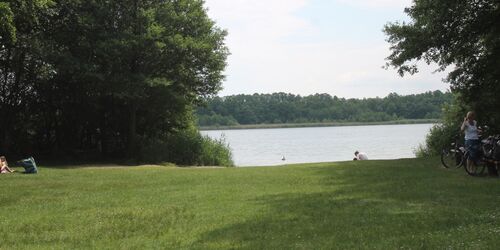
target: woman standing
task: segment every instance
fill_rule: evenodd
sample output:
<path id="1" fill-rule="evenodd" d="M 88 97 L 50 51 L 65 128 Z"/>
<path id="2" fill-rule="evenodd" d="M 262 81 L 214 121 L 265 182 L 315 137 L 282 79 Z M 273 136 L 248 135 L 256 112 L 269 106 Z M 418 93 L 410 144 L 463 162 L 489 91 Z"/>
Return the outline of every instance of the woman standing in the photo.
<path id="1" fill-rule="evenodd" d="M 467 114 L 461 127 L 461 129 L 465 134 L 465 144 L 466 148 L 470 155 L 470 156 L 467 160 L 467 167 L 474 167 L 478 164 L 479 158 L 480 148 L 480 144 L 479 135 L 481 132 L 477 125 L 477 121 L 475 119 L 475 112 L 471 111 L 467 113 Z"/>

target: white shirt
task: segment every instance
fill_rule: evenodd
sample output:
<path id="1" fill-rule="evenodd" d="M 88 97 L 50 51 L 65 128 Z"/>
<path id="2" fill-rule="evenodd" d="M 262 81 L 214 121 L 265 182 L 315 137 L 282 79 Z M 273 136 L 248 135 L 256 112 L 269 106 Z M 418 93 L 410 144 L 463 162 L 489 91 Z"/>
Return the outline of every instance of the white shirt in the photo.
<path id="1" fill-rule="evenodd" d="M 465 131 L 464 129 L 465 135 L 465 140 L 478 140 L 479 138 L 477 124 L 476 120 L 472 126 L 467 120 L 465 123 L 464 121 Z"/>
<path id="2" fill-rule="evenodd" d="M 364 153 L 360 153 L 362 152 L 358 153 L 357 158 L 359 160 L 368 160 L 368 158 L 366 154 Z"/>

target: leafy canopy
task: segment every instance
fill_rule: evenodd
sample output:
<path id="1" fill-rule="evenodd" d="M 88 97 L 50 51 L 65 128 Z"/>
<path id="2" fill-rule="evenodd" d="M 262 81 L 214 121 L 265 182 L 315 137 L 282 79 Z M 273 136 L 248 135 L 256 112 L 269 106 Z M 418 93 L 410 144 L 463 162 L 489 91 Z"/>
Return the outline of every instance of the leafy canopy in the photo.
<path id="1" fill-rule="evenodd" d="M 436 63 L 439 70 L 451 69 L 447 79 L 453 91 L 461 93 L 463 100 L 481 113 L 484 119 L 489 118 L 491 122 L 500 122 L 500 116 L 497 109 L 500 103 L 497 97 L 500 93 L 500 1 L 493 0 L 414 0 L 412 6 L 404 10 L 412 20 L 408 22 L 396 22 L 387 24 L 384 30 L 387 35 L 387 40 L 391 45 L 392 54 L 387 58 L 388 62 L 387 66 L 395 68 L 402 75 L 407 73 L 414 74 L 418 72 L 417 62 Z"/>
<path id="2" fill-rule="evenodd" d="M 83 0 L 8 0 L 0 3 L 0 153 L 35 154 L 54 157 L 61 156 L 75 158 L 82 153 L 87 159 L 90 154 L 123 158 L 134 158 L 142 147 L 156 141 L 164 142 L 180 131 L 193 125 L 192 111 L 202 98 L 215 95 L 221 88 L 228 50 L 224 42 L 226 32 L 217 27 L 207 15 L 203 0 L 111 0 L 107 1 Z"/>

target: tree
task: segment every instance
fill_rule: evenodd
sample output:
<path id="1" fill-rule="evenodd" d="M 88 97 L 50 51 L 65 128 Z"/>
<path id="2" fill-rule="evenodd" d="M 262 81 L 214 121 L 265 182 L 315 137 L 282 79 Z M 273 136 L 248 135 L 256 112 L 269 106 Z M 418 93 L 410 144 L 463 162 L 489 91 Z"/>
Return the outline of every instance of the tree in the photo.
<path id="1" fill-rule="evenodd" d="M 15 136 L 8 128 L 20 130 L 15 142 L 0 138 L 5 148 L 15 148 L 19 144 L 17 138 L 26 138 L 38 153 L 71 157 L 85 153 L 85 159 L 89 159 L 89 154 L 134 158 L 143 144 L 175 138 L 171 133 L 178 133 L 193 124 L 192 111 L 202 98 L 215 95 L 221 88 L 228 50 L 224 43 L 226 32 L 218 28 L 208 16 L 201 0 L 118 0 L 102 1 L 62 0 L 52 2 L 48 0 L 17 0 L 0 3 L 0 84 L 2 92 L 0 98 L 0 135 Z M 15 121 L 7 121 L 6 117 L 17 117 Z"/>
<path id="2" fill-rule="evenodd" d="M 25 1 L 6 1 L 0 2 L 0 152 L 7 153 L 12 150 L 11 145 L 14 137 L 18 142 L 22 142 L 27 129 L 23 120 L 25 116 L 29 102 L 35 98 L 37 94 L 35 91 L 36 85 L 45 81 L 51 73 L 51 67 L 45 63 L 42 57 L 42 46 L 41 35 L 42 27 L 40 24 L 48 13 L 51 3 L 50 1 L 33 0 Z"/>
<path id="3" fill-rule="evenodd" d="M 55 44 L 62 44 L 67 52 L 54 60 L 59 72 L 57 85 L 64 86 L 73 80 L 79 91 L 70 94 L 83 100 L 80 104 L 92 103 L 96 113 L 88 115 L 99 121 L 86 130 L 99 131 L 101 147 L 105 154 L 108 149 L 108 141 L 119 141 L 123 148 L 117 149 L 130 155 L 138 151 L 138 139 L 155 138 L 176 129 L 186 126 L 191 106 L 196 104 L 200 96 L 214 95 L 220 90 L 227 53 L 227 49 L 224 45 L 225 31 L 218 29 L 213 21 L 209 19 L 203 6 L 203 1 L 193 0 L 150 1 L 146 0 L 115 0 L 106 2 L 96 1 L 60 1 L 57 7 L 59 15 L 51 26 L 56 27 L 51 37 Z M 62 59 L 72 59 L 71 63 L 58 64 Z M 70 108 L 66 114 L 71 117 L 76 112 Z M 80 113 L 89 107 L 85 105 L 78 109 Z M 62 103 L 63 108 L 75 106 Z M 75 71 L 79 74 L 79 78 L 74 79 Z M 71 123 L 72 119 L 64 119 Z M 71 129 L 69 125 L 64 130 Z"/>
<path id="4" fill-rule="evenodd" d="M 412 74 L 418 73 L 417 61 L 423 61 L 429 64 L 435 62 L 438 66 L 438 70 L 452 69 L 448 76 L 447 80 L 451 85 L 452 91 L 459 93 L 463 100 L 478 112 L 480 117 L 485 120 L 489 118 L 489 124 L 499 127 L 500 117 L 499 109 L 500 105 L 500 54 L 500 2 L 496 0 L 414 0 L 413 5 L 404 11 L 411 17 L 411 22 L 399 22 L 387 24 L 384 30 L 388 37 L 388 41 L 391 45 L 392 54 L 387 58 L 388 62 L 387 66 L 396 68 L 401 76 L 407 73 Z"/>

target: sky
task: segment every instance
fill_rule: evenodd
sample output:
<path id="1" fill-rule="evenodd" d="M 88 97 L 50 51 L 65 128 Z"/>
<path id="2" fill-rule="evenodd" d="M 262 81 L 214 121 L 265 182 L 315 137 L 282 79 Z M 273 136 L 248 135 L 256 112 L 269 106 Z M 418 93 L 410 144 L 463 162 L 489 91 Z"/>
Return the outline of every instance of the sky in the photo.
<path id="1" fill-rule="evenodd" d="M 404 8 L 411 5 L 411 0 L 205 0 L 209 15 L 219 27 L 229 31 L 225 42 L 231 53 L 228 59 L 228 66 L 225 72 L 224 90 L 219 93 L 220 96 L 243 94 L 284 92 L 303 95 L 322 93 L 348 98 L 383 97 L 393 92 L 404 95 L 437 90 L 447 91 L 448 85 L 441 80 L 446 77 L 444 72 L 435 73 L 436 66 L 422 64 L 418 75 L 400 77 L 394 69 L 382 69 L 390 52 L 386 37 L 382 30 L 388 22 L 410 20 L 404 13 Z"/>

